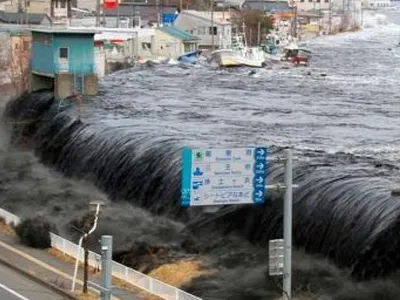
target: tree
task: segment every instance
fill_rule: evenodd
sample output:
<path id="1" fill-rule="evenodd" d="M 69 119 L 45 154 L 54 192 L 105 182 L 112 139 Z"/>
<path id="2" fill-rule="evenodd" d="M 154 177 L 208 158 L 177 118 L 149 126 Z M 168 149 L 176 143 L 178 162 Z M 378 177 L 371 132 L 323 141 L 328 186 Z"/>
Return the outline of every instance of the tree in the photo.
<path id="1" fill-rule="evenodd" d="M 261 40 L 263 35 L 267 34 L 273 26 L 273 22 L 272 17 L 265 15 L 263 11 L 257 10 L 251 10 L 245 11 L 231 11 L 231 19 L 232 23 L 238 27 L 239 31 L 243 31 L 243 24 L 246 26 L 244 31 L 249 45 L 257 45 L 258 39 L 258 35 L 259 27 L 260 25 L 260 32 Z"/>
<path id="2" fill-rule="evenodd" d="M 43 249 L 51 247 L 50 231 L 57 233 L 57 230 L 55 225 L 49 222 L 41 216 L 36 216 L 38 217 L 24 219 L 18 226 L 16 226 L 15 230 L 20 239 L 22 244 L 30 247 Z"/>

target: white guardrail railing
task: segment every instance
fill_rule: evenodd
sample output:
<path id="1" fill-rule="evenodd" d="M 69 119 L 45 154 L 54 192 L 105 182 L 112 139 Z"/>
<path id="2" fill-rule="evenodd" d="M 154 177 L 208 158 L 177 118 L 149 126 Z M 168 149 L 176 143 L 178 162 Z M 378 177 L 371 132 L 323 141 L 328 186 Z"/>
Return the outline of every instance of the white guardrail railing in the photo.
<path id="1" fill-rule="evenodd" d="M 135 270 L 113 261 L 112 268 L 112 274 L 113 276 L 130 284 L 166 300 L 202 300 L 202 299 L 170 285 Z M 74 258 L 75 258 L 78 250 L 78 246 L 70 241 L 50 232 L 52 247 Z M 17 226 L 20 222 L 20 218 L 17 216 L 7 211 L 0 208 L 0 217 L 4 218 L 7 224 L 13 223 Z M 89 255 L 88 264 L 95 268 L 101 269 L 101 257 L 99 254 L 89 251 Z M 84 254 L 83 247 L 81 249 L 79 261 L 83 261 Z"/>

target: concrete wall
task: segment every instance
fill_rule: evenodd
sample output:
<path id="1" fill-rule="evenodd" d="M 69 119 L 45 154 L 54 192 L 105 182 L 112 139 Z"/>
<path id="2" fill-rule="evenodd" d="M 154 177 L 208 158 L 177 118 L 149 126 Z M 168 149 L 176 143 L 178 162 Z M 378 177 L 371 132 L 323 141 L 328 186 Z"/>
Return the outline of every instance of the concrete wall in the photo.
<path id="1" fill-rule="evenodd" d="M 54 79 L 50 77 L 42 76 L 34 74 L 32 74 L 31 77 L 31 91 L 36 91 L 42 89 L 50 89 L 54 88 Z"/>
<path id="2" fill-rule="evenodd" d="M 11 37 L 11 49 L 12 53 L 11 66 L 13 82 L 17 85 L 20 90 L 19 93 L 22 93 L 29 90 L 30 86 L 30 64 L 31 52 L 32 40 L 30 34 L 12 34 Z"/>
<path id="3" fill-rule="evenodd" d="M 66 98 L 72 94 L 73 86 L 73 76 L 68 74 L 59 74 L 55 76 L 54 81 L 54 89 L 55 97 L 58 99 Z"/>
<path id="4" fill-rule="evenodd" d="M 11 35 L 7 32 L 0 33 L 0 101 L 4 102 L 20 95 L 29 89 L 30 85 L 30 52 L 31 46 L 29 34 L 17 34 L 15 33 Z"/>
<path id="5" fill-rule="evenodd" d="M 0 107 L 4 106 L 5 102 L 12 98 L 16 92 L 14 87 L 12 83 L 11 72 L 11 41 L 10 37 L 8 33 L 0 33 Z"/>
<path id="6" fill-rule="evenodd" d="M 105 52 L 103 48 L 95 47 L 94 53 L 95 69 L 97 76 L 100 78 L 104 76 L 105 76 L 106 70 L 106 59 Z"/>
<path id="7" fill-rule="evenodd" d="M 87 75 L 86 77 L 85 75 L 84 88 L 84 94 L 87 95 L 97 95 L 98 91 L 98 77 L 95 75 Z"/>

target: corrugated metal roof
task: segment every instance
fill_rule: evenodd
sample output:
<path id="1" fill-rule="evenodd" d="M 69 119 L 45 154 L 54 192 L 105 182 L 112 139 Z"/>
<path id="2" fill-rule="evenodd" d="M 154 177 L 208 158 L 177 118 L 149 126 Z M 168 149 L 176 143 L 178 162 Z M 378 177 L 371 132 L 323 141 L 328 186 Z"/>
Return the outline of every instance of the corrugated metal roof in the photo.
<path id="1" fill-rule="evenodd" d="M 27 24 L 38 25 L 46 18 L 51 22 L 50 18 L 46 14 L 38 13 L 24 13 L 4 12 L 0 12 L 0 22 L 10 24 Z"/>
<path id="2" fill-rule="evenodd" d="M 168 34 L 183 41 L 193 41 L 198 40 L 200 39 L 184 31 L 173 26 L 162 26 L 164 27 L 160 27 L 159 29 L 167 34 Z"/>

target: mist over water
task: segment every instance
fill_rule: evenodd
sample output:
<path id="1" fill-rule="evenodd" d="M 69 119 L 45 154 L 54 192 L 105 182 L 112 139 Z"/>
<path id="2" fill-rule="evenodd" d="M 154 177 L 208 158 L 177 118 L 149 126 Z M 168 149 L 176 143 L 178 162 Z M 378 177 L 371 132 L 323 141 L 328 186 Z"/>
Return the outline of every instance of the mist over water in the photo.
<path id="1" fill-rule="evenodd" d="M 102 81 L 101 94 L 87 104 L 87 109 L 79 114 L 74 101 L 54 102 L 51 93 L 41 92 L 9 104 L 5 126 L 12 121 L 32 120 L 14 127 L 14 138 L 23 133 L 28 139 L 27 145 L 33 145 L 35 156 L 29 151 L 13 150 L 2 134 L 0 185 L 2 193 L 1 206 L 22 216 L 40 214 L 55 222 L 64 236 L 77 237 L 69 222 L 82 218 L 87 210 L 87 203 L 93 199 L 104 199 L 108 204 L 96 234 L 111 233 L 115 238 L 115 247 L 118 253 L 138 253 L 141 245 L 161 246 L 167 248 L 167 254 L 150 262 L 128 261 L 133 265 L 146 271 L 159 264 L 184 258 L 203 259 L 204 268 L 218 270 L 215 274 L 198 279 L 186 288 L 205 299 L 274 299 L 279 296 L 279 281 L 267 277 L 267 240 L 282 237 L 282 200 L 279 194 L 270 193 L 264 207 L 247 206 L 223 207 L 216 215 L 205 215 L 196 209 L 179 208 L 180 170 L 180 148 L 185 145 L 208 146 L 244 146 L 254 144 L 270 146 L 270 153 L 274 158 L 282 147 L 293 146 L 297 156 L 294 178 L 299 187 L 294 194 L 294 242 L 298 250 L 294 255 L 294 290 L 299 299 L 398 299 L 399 290 L 397 270 L 400 264 L 400 198 L 390 193 L 399 176 L 399 100 L 397 84 L 400 49 L 395 47 L 399 40 L 400 28 L 375 15 L 369 19 L 370 25 L 364 32 L 317 38 L 309 43 L 314 54 L 310 76 L 307 68 L 280 69 L 275 66 L 260 71 L 257 78 L 248 76 L 249 69 L 220 70 L 207 66 L 184 68 L 177 66 L 157 65 L 122 71 L 107 77 Z M 283 169 L 275 162 L 271 162 L 268 179 L 271 183 L 282 181 Z M 365 281 L 359 284 L 352 283 L 355 279 Z"/>

